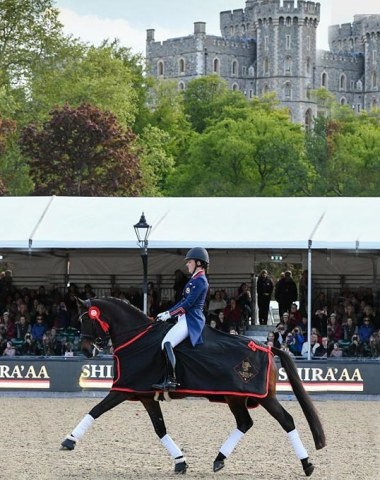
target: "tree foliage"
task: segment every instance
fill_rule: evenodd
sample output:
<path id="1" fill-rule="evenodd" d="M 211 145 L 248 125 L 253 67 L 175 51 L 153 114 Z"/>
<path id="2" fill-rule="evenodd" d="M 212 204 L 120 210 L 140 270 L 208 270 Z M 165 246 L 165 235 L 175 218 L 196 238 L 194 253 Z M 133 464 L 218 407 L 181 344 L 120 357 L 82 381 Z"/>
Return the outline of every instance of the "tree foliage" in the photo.
<path id="1" fill-rule="evenodd" d="M 50 120 L 44 124 L 42 130 L 33 124 L 26 127 L 23 131 L 21 138 L 22 151 L 29 159 L 31 175 L 35 185 L 34 195 L 110 196 L 139 195 L 141 188 L 141 171 L 136 144 L 135 134 L 119 125 L 114 115 L 87 104 L 75 108 L 67 106 L 52 111 Z"/>

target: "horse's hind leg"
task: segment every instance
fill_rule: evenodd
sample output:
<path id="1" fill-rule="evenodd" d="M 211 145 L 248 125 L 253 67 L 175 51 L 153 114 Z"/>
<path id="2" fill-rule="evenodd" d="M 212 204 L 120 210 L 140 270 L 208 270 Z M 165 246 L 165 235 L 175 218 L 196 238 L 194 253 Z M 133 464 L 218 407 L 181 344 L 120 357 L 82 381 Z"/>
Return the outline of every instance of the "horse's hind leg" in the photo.
<path id="1" fill-rule="evenodd" d="M 286 432 L 289 440 L 299 460 L 301 461 L 304 472 L 309 477 L 313 472 L 314 468 L 313 464 L 309 462 L 308 454 L 300 438 L 297 430 L 296 430 L 293 418 L 282 406 L 276 398 L 272 397 L 267 397 L 264 399 L 259 400 L 259 403 L 267 410 L 269 414 L 279 422 L 281 426 Z"/>
<path id="2" fill-rule="evenodd" d="M 188 467 L 186 460 L 182 452 L 167 433 L 165 424 L 159 402 L 158 402 L 151 398 L 139 398 L 148 413 L 155 431 L 161 442 L 175 462 L 174 472 L 178 474 L 185 474 Z"/>
<path id="3" fill-rule="evenodd" d="M 61 446 L 61 450 L 72 450 L 75 448 L 76 442 L 82 438 L 87 431 L 92 425 L 95 419 L 124 401 L 128 398 L 128 394 L 121 392 L 115 391 L 111 391 L 108 395 L 91 410 L 81 421 L 74 429 L 70 435 L 69 435 L 62 441 Z"/>
<path id="4" fill-rule="evenodd" d="M 216 472 L 220 470 L 224 467 L 224 461 L 232 452 L 240 440 L 244 435 L 253 425 L 253 421 L 246 406 L 246 398 L 242 397 L 226 397 L 226 400 L 231 411 L 236 419 L 237 427 L 229 436 L 220 449 L 218 454 L 213 463 L 213 471 Z"/>

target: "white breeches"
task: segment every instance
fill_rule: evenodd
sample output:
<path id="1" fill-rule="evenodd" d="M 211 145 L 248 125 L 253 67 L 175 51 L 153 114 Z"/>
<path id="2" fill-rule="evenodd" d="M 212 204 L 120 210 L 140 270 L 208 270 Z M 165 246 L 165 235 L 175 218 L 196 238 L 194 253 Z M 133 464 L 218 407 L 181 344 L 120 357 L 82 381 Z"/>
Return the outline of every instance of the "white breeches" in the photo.
<path id="1" fill-rule="evenodd" d="M 161 344 L 163 350 L 165 342 L 170 342 L 173 348 L 183 341 L 183 340 L 189 336 L 189 334 L 186 319 L 186 315 L 180 315 L 178 319 L 177 323 L 173 326 L 165 336 Z"/>

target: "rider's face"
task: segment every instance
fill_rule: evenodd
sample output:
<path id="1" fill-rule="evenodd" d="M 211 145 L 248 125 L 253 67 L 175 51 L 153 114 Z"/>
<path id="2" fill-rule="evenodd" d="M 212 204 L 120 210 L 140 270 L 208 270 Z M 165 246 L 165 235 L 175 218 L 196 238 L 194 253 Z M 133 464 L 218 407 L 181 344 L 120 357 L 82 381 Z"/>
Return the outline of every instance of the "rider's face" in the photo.
<path id="1" fill-rule="evenodd" d="M 193 274 L 194 270 L 195 272 L 196 265 L 195 260 L 191 259 L 189 259 L 186 264 L 186 265 L 188 269 L 189 273 Z"/>

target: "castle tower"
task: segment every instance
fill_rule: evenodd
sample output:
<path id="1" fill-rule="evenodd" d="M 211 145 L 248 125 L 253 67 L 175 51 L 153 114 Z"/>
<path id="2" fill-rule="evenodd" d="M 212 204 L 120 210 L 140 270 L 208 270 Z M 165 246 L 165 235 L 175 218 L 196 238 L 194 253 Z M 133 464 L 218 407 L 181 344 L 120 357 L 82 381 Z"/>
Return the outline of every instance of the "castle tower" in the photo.
<path id="1" fill-rule="evenodd" d="M 364 80 L 364 109 L 368 111 L 380 106 L 380 21 L 380 15 L 358 15 L 354 17 L 354 23 L 359 22 L 362 28 L 362 39 L 364 46 L 364 69 L 365 73 Z"/>
<path id="2" fill-rule="evenodd" d="M 313 117 L 316 113 L 316 105 L 310 100 L 310 91 L 315 87 L 316 45 L 316 33 L 320 18 L 320 3 L 299 0 L 258 0 L 247 2 L 252 14 L 257 42 L 256 92 L 258 96 L 271 92 L 275 92 L 283 105 L 288 107 L 291 113 L 293 121 L 310 125 Z"/>

